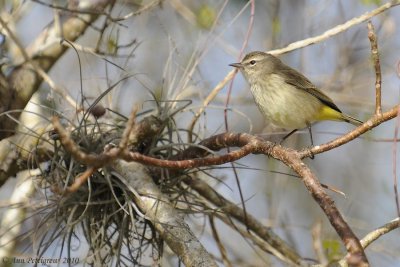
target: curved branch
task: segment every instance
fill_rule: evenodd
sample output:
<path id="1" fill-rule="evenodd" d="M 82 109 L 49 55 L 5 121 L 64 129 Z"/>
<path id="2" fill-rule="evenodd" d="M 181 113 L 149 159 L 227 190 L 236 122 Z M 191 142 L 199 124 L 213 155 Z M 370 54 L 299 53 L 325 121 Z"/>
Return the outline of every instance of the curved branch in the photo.
<path id="1" fill-rule="evenodd" d="M 213 150 L 218 150 L 228 147 L 240 147 L 242 148 L 219 157 L 209 157 L 184 160 L 162 160 L 146 156 L 136 152 L 131 152 L 126 149 L 116 148 L 112 148 L 99 155 L 88 155 L 84 152 L 77 149 L 72 140 L 68 140 L 68 135 L 56 119 L 53 119 L 53 123 L 56 130 L 59 133 L 61 142 L 64 146 L 65 150 L 72 154 L 73 157 L 85 164 L 99 167 L 98 162 L 106 163 L 121 158 L 127 161 L 133 161 L 149 165 L 167 168 L 185 169 L 202 166 L 220 164 L 239 159 L 250 153 L 269 155 L 281 161 L 297 173 L 315 200 L 320 206 L 328 218 L 330 222 L 342 240 L 349 254 L 348 261 L 352 264 L 359 266 L 366 266 L 368 262 L 363 249 L 358 239 L 345 221 L 331 198 L 327 195 L 316 176 L 312 172 L 301 160 L 300 153 L 295 150 L 283 147 L 261 139 L 248 134 L 237 134 L 229 133 L 217 135 L 209 138 L 200 143 L 200 144 Z M 194 148 L 185 153 L 190 156 L 193 152 L 200 150 L 199 146 Z"/>

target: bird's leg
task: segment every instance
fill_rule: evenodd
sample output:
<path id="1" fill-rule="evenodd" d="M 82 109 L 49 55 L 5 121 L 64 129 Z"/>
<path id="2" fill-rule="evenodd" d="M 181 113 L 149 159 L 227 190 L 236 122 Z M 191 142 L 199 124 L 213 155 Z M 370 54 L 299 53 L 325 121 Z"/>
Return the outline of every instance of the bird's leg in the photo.
<path id="1" fill-rule="evenodd" d="M 311 142 L 311 146 L 314 146 L 312 133 L 311 124 L 309 123 L 307 123 L 307 127 L 310 135 Z M 312 153 L 310 157 L 312 159 L 314 159 L 314 155 Z"/>
<path id="2" fill-rule="evenodd" d="M 288 137 L 295 133 L 298 129 L 295 129 L 293 130 L 287 134 L 283 137 L 279 144 L 281 145 Z"/>
<path id="3" fill-rule="evenodd" d="M 311 146 L 314 146 L 312 133 L 311 124 L 307 123 L 307 127 L 310 135 L 311 142 Z"/>

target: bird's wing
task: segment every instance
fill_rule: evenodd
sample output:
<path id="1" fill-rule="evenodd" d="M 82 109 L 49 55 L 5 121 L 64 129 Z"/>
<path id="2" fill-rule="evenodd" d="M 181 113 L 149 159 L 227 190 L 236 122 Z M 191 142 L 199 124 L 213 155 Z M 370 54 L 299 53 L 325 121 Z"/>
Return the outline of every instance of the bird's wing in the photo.
<path id="1" fill-rule="evenodd" d="M 314 96 L 326 105 L 339 112 L 341 112 L 341 110 L 333 103 L 332 99 L 316 88 L 316 86 L 309 81 L 306 77 L 299 72 L 294 69 L 293 69 L 288 66 L 285 66 L 280 69 L 280 73 L 284 76 L 286 82 Z"/>

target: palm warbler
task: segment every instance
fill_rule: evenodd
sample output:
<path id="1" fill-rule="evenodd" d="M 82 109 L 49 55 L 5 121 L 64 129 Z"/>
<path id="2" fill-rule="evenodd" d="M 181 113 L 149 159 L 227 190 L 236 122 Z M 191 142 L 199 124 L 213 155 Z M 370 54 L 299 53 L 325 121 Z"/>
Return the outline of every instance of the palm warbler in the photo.
<path id="1" fill-rule="evenodd" d="M 234 63 L 229 65 L 239 69 L 242 73 L 249 84 L 255 101 L 265 118 L 274 125 L 292 131 L 284 137 L 282 141 L 299 129 L 308 127 L 310 134 L 312 144 L 311 124 L 318 121 L 325 120 L 343 121 L 356 125 L 362 124 L 363 122 L 343 113 L 333 102 L 330 98 L 312 84 L 304 75 L 292 68 L 286 65 L 279 59 L 272 55 L 262 52 L 257 51 L 247 54 L 240 63 Z"/>

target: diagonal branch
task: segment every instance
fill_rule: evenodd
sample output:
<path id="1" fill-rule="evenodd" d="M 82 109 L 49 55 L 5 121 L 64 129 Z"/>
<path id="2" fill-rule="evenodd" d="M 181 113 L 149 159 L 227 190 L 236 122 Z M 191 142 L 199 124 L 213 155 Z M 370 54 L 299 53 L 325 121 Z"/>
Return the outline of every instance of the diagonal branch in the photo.
<path id="1" fill-rule="evenodd" d="M 213 258 L 205 249 L 184 221 L 182 217 L 172 206 L 169 202 L 167 197 L 163 196 L 158 187 L 153 181 L 145 167 L 143 165 L 133 162 L 126 162 L 118 159 L 112 166 L 122 177 L 125 177 L 129 185 L 138 190 L 140 196 L 134 195 L 136 205 L 140 208 L 147 218 L 151 219 L 154 226 L 161 235 L 170 248 L 175 252 L 186 266 L 217 266 Z"/>
<path id="2" fill-rule="evenodd" d="M 344 135 L 337 138 L 327 143 L 315 146 L 310 149 L 306 149 L 298 153 L 301 158 L 308 157 L 312 155 L 319 154 L 333 149 L 349 142 L 360 136 L 366 132 L 374 128 L 384 122 L 394 118 L 398 115 L 399 106 L 394 106 L 389 110 L 385 112 L 380 115 L 375 115 L 363 124 Z"/>

